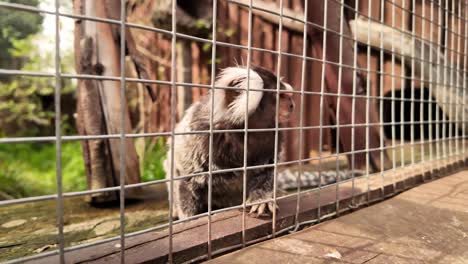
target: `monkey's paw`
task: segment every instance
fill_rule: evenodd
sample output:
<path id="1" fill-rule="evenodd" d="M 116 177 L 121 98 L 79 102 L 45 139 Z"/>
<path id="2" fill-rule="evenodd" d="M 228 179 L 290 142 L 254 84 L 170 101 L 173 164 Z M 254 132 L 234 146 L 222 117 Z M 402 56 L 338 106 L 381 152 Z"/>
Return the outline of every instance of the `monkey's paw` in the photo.
<path id="1" fill-rule="evenodd" d="M 250 210 L 249 215 L 253 215 L 255 217 L 268 216 L 272 214 L 274 210 L 277 210 L 278 212 L 279 208 L 278 205 L 275 206 L 274 202 L 270 201 L 272 202 L 267 202 L 253 205 Z"/>

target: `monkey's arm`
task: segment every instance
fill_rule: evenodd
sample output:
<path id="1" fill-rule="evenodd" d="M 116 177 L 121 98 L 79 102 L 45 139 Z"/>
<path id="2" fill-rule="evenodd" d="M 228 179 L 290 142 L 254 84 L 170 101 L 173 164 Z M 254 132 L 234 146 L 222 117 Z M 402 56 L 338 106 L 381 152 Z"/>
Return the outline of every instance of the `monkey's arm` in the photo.
<path id="1" fill-rule="evenodd" d="M 208 203 L 207 200 L 207 187 L 206 183 L 205 176 L 195 176 L 194 178 L 186 179 L 180 181 L 178 192 L 179 198 L 180 199 L 177 210 L 178 217 L 182 219 L 188 217 L 206 212 Z"/>
<path id="2" fill-rule="evenodd" d="M 257 214 L 257 216 L 261 216 L 268 211 L 272 213 L 275 208 L 274 202 L 270 201 L 265 201 L 269 199 L 273 198 L 273 177 L 274 177 L 272 168 L 269 168 L 260 172 L 255 171 L 251 171 L 251 175 L 248 175 L 247 182 L 247 190 L 248 196 L 247 203 L 254 203 L 262 201 L 265 203 L 256 204 L 251 207 L 250 214 Z M 276 209 L 278 209 L 277 205 Z"/>

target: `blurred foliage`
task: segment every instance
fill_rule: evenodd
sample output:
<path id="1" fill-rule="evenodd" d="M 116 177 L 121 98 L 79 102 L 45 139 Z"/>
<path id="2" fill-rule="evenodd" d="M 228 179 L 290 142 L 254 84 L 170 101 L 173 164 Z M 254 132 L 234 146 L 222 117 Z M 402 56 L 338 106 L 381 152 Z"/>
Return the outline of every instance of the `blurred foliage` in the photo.
<path id="1" fill-rule="evenodd" d="M 27 197 L 52 194 L 56 193 L 56 168 L 55 155 L 56 151 L 55 144 L 47 143 L 25 143 L 21 144 L 0 144 L 0 200 L 5 199 Z M 87 186 L 81 144 L 77 141 L 67 142 L 62 144 L 62 180 L 64 192 L 79 191 L 85 190 Z M 150 141 L 146 148 L 142 171 L 142 181 L 150 181 L 164 178 L 164 172 L 162 162 L 166 154 L 163 138 Z"/>
<path id="2" fill-rule="evenodd" d="M 9 8 L 0 8 L 0 68 L 9 69 L 16 69 L 21 68 L 24 60 L 20 57 L 12 55 L 11 51 L 14 47 L 14 41 L 21 40 L 27 38 L 31 35 L 40 31 L 42 25 L 43 17 L 37 13 L 20 11 L 13 11 Z M 1 0 L 4 2 L 23 4 L 38 7 L 40 0 Z"/>
<path id="3" fill-rule="evenodd" d="M 0 82 L 0 136 L 28 136 L 49 135 L 53 134 L 54 128 L 54 96 L 55 78 L 26 76 L 16 76 L 7 81 Z M 41 50 L 37 48 L 36 39 L 47 37 L 40 35 L 30 35 L 22 39 L 10 39 L 11 47 L 8 53 L 14 58 L 24 58 L 24 63 L 20 70 L 34 72 L 51 72 L 54 67 L 54 52 Z M 61 79 L 61 87 L 62 101 L 71 100 L 74 95 L 75 88 L 70 79 Z M 73 111 L 68 107 L 63 110 L 62 121 L 62 130 L 66 133 L 74 129 L 74 125 L 71 124 Z M 62 72 L 73 66 L 73 58 L 71 52 L 62 56 L 61 60 L 62 64 Z"/>
<path id="4" fill-rule="evenodd" d="M 56 178 L 55 145 L 49 143 L 39 144 L 0 144 L 0 198 L 9 196 L 16 198 L 50 194 L 56 193 Z M 62 173 L 63 188 L 64 192 L 86 190 L 86 181 L 81 146 L 79 142 L 67 142 L 62 145 Z"/>
<path id="5" fill-rule="evenodd" d="M 163 167 L 163 161 L 166 155 L 165 143 L 163 138 L 158 138 L 156 139 L 152 139 L 145 149 L 144 157 L 139 157 L 143 159 L 141 173 L 142 171 L 142 181 L 146 182 L 147 181 L 151 181 L 165 178 L 165 173 Z"/>
<path id="6" fill-rule="evenodd" d="M 0 75 L 0 137 L 33 137 L 54 135 L 55 125 L 54 91 L 57 80 L 53 77 L 36 77 L 24 75 Z M 44 18 L 41 14 L 0 7 L 0 69 L 9 69 L 30 72 L 55 73 L 55 64 L 54 35 L 46 33 L 50 26 L 44 25 Z M 55 164 L 56 150 L 54 143 L 16 143 L 14 144 L 0 144 L 0 199 L 18 198 L 56 193 L 56 169 Z M 86 190 L 86 177 L 81 144 L 77 142 L 64 142 L 62 146 L 63 192 Z M 162 163 L 166 153 L 163 139 L 150 139 L 144 141 L 140 159 L 142 182 L 165 178 Z M 76 110 L 76 80 L 61 78 L 61 128 L 64 135 L 76 135 L 76 128 L 73 115 Z M 73 50 L 61 49 L 61 72 L 73 72 L 74 63 Z M 53 0 L 0 0 L 4 2 L 23 4 L 37 7 L 41 4 L 53 6 Z M 128 93 L 130 111 L 135 114 L 139 111 L 138 93 Z M 66 1 L 60 7 L 72 12 L 71 1 Z M 143 129 L 143 124 L 136 123 L 135 129 Z"/>

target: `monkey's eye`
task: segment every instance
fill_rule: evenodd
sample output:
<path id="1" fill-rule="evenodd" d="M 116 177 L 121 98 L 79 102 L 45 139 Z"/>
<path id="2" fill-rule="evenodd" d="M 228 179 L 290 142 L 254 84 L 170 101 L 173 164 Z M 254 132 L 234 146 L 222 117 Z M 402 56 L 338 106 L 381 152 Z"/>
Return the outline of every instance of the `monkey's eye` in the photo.
<path id="1" fill-rule="evenodd" d="M 291 93 L 280 93 L 280 97 L 281 99 L 285 99 L 292 98 L 293 94 Z"/>

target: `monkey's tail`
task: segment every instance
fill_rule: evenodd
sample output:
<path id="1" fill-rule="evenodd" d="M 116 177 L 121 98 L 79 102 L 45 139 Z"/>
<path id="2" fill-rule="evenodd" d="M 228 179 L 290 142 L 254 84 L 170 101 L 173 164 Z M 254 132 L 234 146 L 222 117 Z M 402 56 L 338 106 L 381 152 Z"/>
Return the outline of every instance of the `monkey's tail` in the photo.
<path id="1" fill-rule="evenodd" d="M 322 171 L 319 175 L 319 171 L 304 171 L 300 176 L 300 182 L 301 188 L 313 188 L 319 186 L 319 180 L 321 180 L 321 186 L 332 184 L 337 182 L 337 178 L 340 182 L 342 181 L 351 179 L 354 174 L 354 177 L 359 177 L 364 175 L 366 172 L 358 170 L 353 171 L 347 170 L 340 170 L 336 171 L 334 170 L 332 171 Z M 297 179 L 299 175 L 299 171 L 292 171 L 288 169 L 279 172 L 277 180 L 277 187 L 284 190 L 293 189 L 298 188 L 298 183 Z"/>

